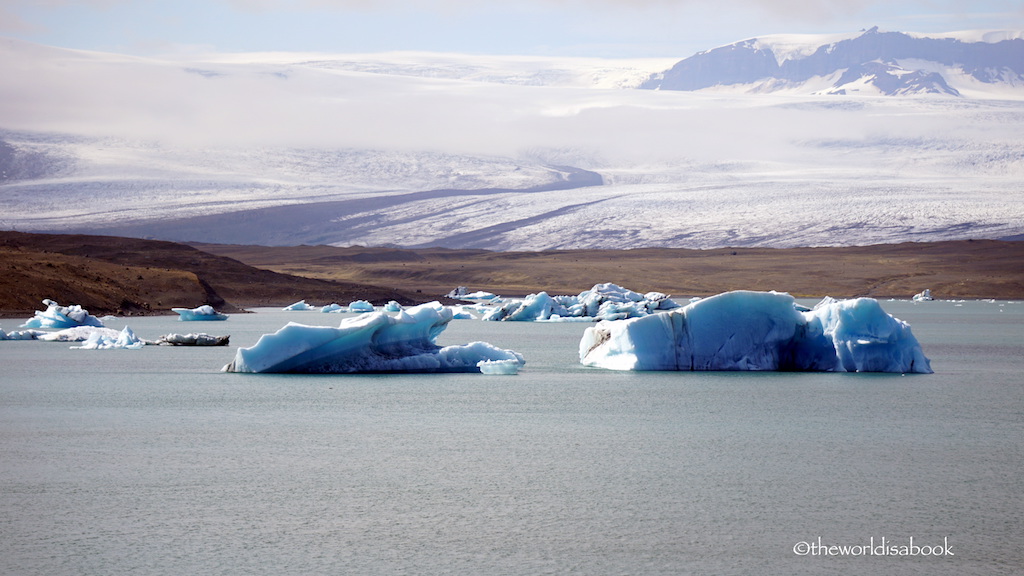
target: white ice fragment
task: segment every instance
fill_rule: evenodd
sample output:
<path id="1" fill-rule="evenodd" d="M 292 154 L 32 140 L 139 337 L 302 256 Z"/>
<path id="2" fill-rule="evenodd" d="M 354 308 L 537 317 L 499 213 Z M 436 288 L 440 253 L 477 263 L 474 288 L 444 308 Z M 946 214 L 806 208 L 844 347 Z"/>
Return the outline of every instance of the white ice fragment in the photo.
<path id="1" fill-rule="evenodd" d="M 81 326 L 103 327 L 103 323 L 97 318 L 91 315 L 79 305 L 63 306 L 52 300 L 45 299 L 41 302 L 47 306 L 46 311 L 36 311 L 34 317 L 25 322 L 21 327 L 28 328 L 49 328 L 60 329 Z"/>
<path id="2" fill-rule="evenodd" d="M 219 313 L 210 305 L 203 305 L 193 309 L 181 308 L 172 308 L 173 311 L 179 314 L 179 321 L 220 321 L 228 319 L 228 315 Z"/>
<path id="3" fill-rule="evenodd" d="M 107 332 L 97 330 L 92 332 L 87 339 L 83 342 L 81 346 L 73 346 L 72 349 L 128 349 L 135 350 L 140 349 L 145 346 L 145 342 L 136 336 L 129 326 L 125 326 L 115 337 L 111 337 Z"/>
<path id="4" fill-rule="evenodd" d="M 577 295 L 550 296 L 545 292 L 529 295 L 521 300 L 511 300 L 499 307 L 492 309 L 484 316 L 483 320 L 524 321 L 573 321 L 583 319 L 617 320 L 644 316 L 657 312 L 675 309 L 680 306 L 666 295 L 659 292 L 650 292 L 643 295 L 611 283 L 602 283 Z"/>
<path id="5" fill-rule="evenodd" d="M 229 344 L 229 336 L 214 336 L 204 333 L 190 333 L 188 334 L 167 334 L 160 337 L 155 343 L 159 345 L 190 346 L 225 346 Z"/>
<path id="6" fill-rule="evenodd" d="M 283 308 L 284 311 L 304 311 L 311 310 L 314 308 L 304 300 L 301 300 Z"/>
<path id="7" fill-rule="evenodd" d="M 517 360 L 509 359 L 507 360 L 482 360 L 477 363 L 478 368 L 480 368 L 481 373 L 489 375 L 513 375 L 517 374 L 521 365 Z"/>

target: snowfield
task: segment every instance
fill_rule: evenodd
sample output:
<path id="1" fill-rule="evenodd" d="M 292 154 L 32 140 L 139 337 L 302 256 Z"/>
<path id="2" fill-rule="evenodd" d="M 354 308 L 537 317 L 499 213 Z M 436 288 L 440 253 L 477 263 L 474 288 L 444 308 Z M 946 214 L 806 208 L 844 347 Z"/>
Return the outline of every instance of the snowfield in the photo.
<path id="1" fill-rule="evenodd" d="M 767 246 L 824 246 L 973 238 L 1001 238 L 1024 234 L 1024 139 L 1024 86 L 983 84 L 966 78 L 954 86 L 964 96 L 821 95 L 807 85 L 769 94 L 751 94 L 736 86 L 689 93 L 633 89 L 678 59 L 622 60 L 520 58 L 402 53 L 367 55 L 249 54 L 158 60 L 59 49 L 0 39 L 0 209 L 0 228 L 27 231 L 83 231 L 245 244 L 434 245 L 496 249 Z M 794 53 L 805 49 L 797 40 L 778 37 Z"/>

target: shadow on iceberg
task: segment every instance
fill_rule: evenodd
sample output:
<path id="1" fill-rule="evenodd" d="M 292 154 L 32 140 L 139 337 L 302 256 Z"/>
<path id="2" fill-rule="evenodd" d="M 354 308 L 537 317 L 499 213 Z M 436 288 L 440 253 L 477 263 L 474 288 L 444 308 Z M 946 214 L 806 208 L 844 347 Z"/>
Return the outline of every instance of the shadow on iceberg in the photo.
<path id="1" fill-rule="evenodd" d="M 443 347 L 436 345 L 435 340 L 453 318 L 454 312 L 435 301 L 401 311 L 392 317 L 384 312 L 375 312 L 342 320 L 338 327 L 312 326 L 290 323 L 273 334 L 263 335 L 253 347 L 238 349 L 234 360 L 223 368 L 224 372 L 267 373 L 375 373 L 398 372 L 428 373 L 449 372 L 481 372 L 480 363 L 509 360 L 521 366 L 526 363 L 520 353 L 501 349 L 483 342 Z"/>
<path id="2" fill-rule="evenodd" d="M 865 298 L 838 301 L 827 297 L 812 310 L 800 311 L 791 295 L 771 292 L 734 291 L 701 300 L 679 309 L 640 318 L 600 323 L 586 330 L 580 342 L 580 361 L 585 365 L 616 370 L 656 371 L 711 371 L 715 370 L 931 373 L 930 362 L 924 355 L 908 324 L 887 314 L 875 299 Z"/>

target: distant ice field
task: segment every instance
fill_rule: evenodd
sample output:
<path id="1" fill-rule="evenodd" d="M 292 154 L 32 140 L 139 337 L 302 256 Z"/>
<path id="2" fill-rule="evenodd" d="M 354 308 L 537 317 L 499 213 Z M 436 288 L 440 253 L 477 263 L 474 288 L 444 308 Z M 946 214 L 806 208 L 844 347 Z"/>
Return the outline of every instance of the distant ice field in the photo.
<path id="1" fill-rule="evenodd" d="M 1008 237 L 1024 234 L 1024 139 L 1024 92 L 1003 86 L 989 93 L 960 85 L 971 97 L 818 96 L 794 93 L 756 94 L 721 90 L 693 93 L 630 89 L 671 61 L 473 57 L 456 55 L 240 55 L 164 61 L 49 48 L 9 40 L 0 43 L 0 68 L 14 75 L 32 73 L 33 81 L 0 83 L 0 228 L 28 231 L 82 231 L 230 243 L 443 246 L 514 250 L 585 248 L 857 245 L 886 242 Z"/>

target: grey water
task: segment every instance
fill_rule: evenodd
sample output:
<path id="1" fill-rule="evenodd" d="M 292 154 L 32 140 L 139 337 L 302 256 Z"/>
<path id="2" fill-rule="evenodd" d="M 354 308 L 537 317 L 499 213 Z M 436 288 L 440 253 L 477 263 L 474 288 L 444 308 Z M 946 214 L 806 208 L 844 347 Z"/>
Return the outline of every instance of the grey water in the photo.
<path id="1" fill-rule="evenodd" d="M 936 374 L 632 373 L 586 368 L 578 364 L 577 346 L 585 325 L 454 320 L 438 340 L 441 345 L 484 341 L 523 353 L 528 363 L 518 375 L 445 374 L 316 376 L 230 374 L 219 372 L 239 348 L 290 322 L 336 325 L 339 315 L 262 309 L 221 322 L 178 322 L 175 317 L 118 319 L 147 340 L 173 331 L 231 335 L 231 347 L 214 348 L 148 347 L 141 350 L 73 350 L 68 343 L 0 341 L 0 573 L 7 575 L 578 574 L 958 574 L 1020 574 L 1024 567 L 1024 302 L 891 302 L 882 307 L 911 324 Z M 21 322 L 3 319 L 0 326 L 10 332 Z"/>

